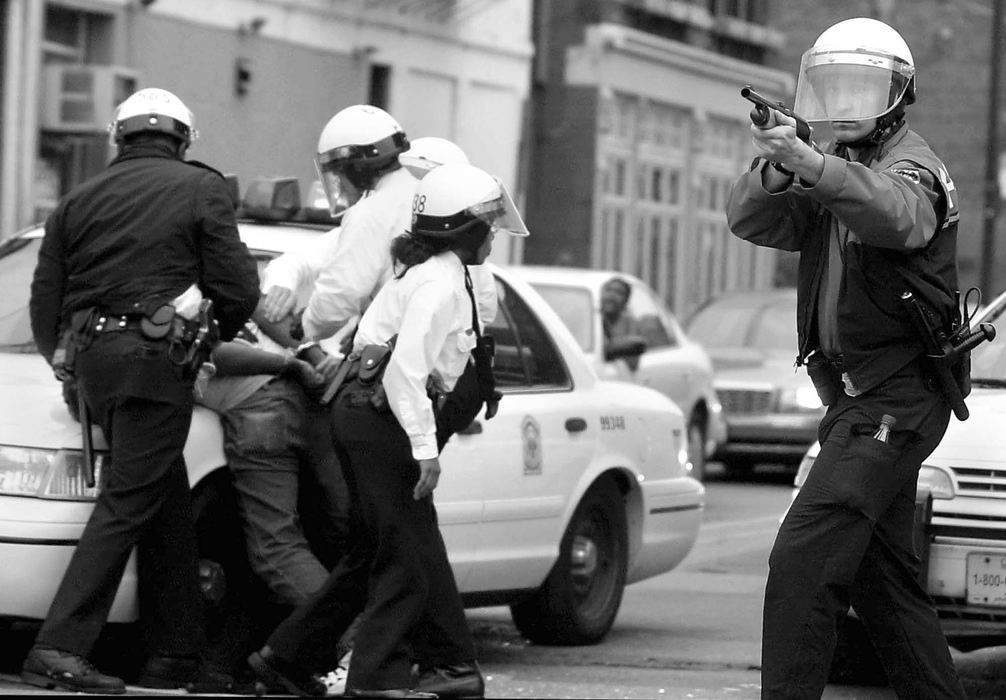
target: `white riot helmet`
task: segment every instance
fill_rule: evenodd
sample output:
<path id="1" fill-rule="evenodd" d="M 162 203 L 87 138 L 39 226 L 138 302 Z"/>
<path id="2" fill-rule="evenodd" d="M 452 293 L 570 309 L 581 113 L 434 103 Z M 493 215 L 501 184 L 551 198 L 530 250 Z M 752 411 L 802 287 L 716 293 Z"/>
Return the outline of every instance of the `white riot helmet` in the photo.
<path id="1" fill-rule="evenodd" d="M 418 138 L 411 142 L 410 148 L 399 156 L 400 163 L 413 174 L 416 178 L 421 179 L 431 170 L 437 166 L 451 163 L 458 164 L 469 164 L 469 159 L 462 149 L 451 141 L 440 137 L 431 136 Z"/>
<path id="2" fill-rule="evenodd" d="M 853 18 L 837 23 L 823 32 L 812 47 L 803 54 L 793 111 L 810 122 L 837 121 L 859 121 L 881 117 L 902 104 L 910 104 L 915 101 L 915 66 L 909 47 L 897 31 L 883 22 L 869 18 Z"/>
<path id="3" fill-rule="evenodd" d="M 380 176 L 399 167 L 398 155 L 409 148 L 409 143 L 403 129 L 393 117 L 382 109 L 369 105 L 354 105 L 337 112 L 324 127 L 319 138 L 315 163 L 333 217 L 357 202 L 365 192 L 371 190 Z"/>
<path id="4" fill-rule="evenodd" d="M 485 222 L 493 230 L 504 230 L 512 235 L 525 236 L 530 235 L 506 188 L 499 179 L 474 166 L 467 164 L 445 164 L 431 170 L 419 183 L 413 202 L 411 233 L 435 238 L 456 238 L 463 232 L 469 230 L 475 222 Z"/>
<path id="5" fill-rule="evenodd" d="M 112 144 L 120 144 L 129 135 L 140 132 L 158 132 L 172 136 L 188 146 L 198 137 L 198 133 L 194 128 L 194 115 L 177 96 L 167 90 L 156 88 L 145 88 L 132 94 L 117 107 L 108 128 Z"/>

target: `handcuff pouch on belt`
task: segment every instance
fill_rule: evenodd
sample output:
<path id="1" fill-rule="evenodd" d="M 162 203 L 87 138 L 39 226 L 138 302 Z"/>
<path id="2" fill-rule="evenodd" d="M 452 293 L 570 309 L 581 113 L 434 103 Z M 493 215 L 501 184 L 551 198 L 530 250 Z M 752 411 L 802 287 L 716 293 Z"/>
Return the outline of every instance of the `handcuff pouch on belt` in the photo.
<path id="1" fill-rule="evenodd" d="M 397 336 L 382 344 L 369 344 L 363 347 L 359 353 L 351 353 L 343 359 L 332 381 L 327 388 L 321 400 L 322 404 L 327 404 L 354 378 L 360 387 L 360 391 L 351 391 L 347 401 L 352 406 L 359 406 L 368 403 L 381 413 L 390 410 L 385 391 L 381 381 L 392 354 Z"/>

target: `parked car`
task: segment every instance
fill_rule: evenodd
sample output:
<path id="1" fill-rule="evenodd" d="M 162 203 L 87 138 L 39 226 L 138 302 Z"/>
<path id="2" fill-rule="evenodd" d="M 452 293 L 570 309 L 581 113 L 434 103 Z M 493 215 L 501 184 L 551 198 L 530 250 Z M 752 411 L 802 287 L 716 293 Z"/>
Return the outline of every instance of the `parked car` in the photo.
<path id="1" fill-rule="evenodd" d="M 443 474 L 435 494 L 442 529 L 458 584 L 469 606 L 509 604 L 517 627 L 529 638 L 542 643 L 585 644 L 603 639 L 615 619 L 624 586 L 671 570 L 687 555 L 698 535 L 704 499 L 703 485 L 688 476 L 686 422 L 677 405 L 653 389 L 600 380 L 557 314 L 518 275 L 496 267 L 500 312 L 489 330 L 496 339 L 495 374 L 503 397 L 498 415 L 488 422 L 481 417 L 449 442 L 442 456 Z M 27 310 L 29 285 L 42 233 L 37 227 L 0 244 L 0 536 L 0 618 L 43 619 L 93 505 L 96 490 L 84 484 L 80 425 L 71 419 L 51 371 L 32 343 Z M 196 407 L 185 451 L 204 560 L 244 551 L 240 542 L 226 541 L 220 511 L 214 509 L 228 483 L 219 418 L 207 409 Z M 239 233 L 262 263 L 293 246 L 305 244 L 321 233 L 311 225 L 241 220 Z M 109 619 L 126 623 L 137 618 L 135 556 L 120 587 Z M 97 471 L 107 464 L 108 454 L 100 429 L 93 430 Z M 203 587 L 212 600 L 227 590 L 212 576 Z"/>
<path id="2" fill-rule="evenodd" d="M 513 267 L 557 312 L 599 375 L 652 387 L 670 397 L 683 411 L 687 419 L 691 475 L 700 480 L 704 479 L 706 461 L 726 438 L 726 426 L 713 384 L 712 362 L 703 348 L 686 334 L 676 318 L 650 287 L 637 278 L 620 272 L 578 268 L 525 265 Z M 632 285 L 627 310 L 631 316 L 641 344 L 625 343 L 614 348 L 605 346 L 601 312 L 601 288 L 615 276 Z"/>
<path id="3" fill-rule="evenodd" d="M 764 291 L 747 291 L 720 296 L 701 307 L 686 324 L 687 331 L 694 340 L 702 344 L 712 358 L 714 373 L 713 383 L 723 409 L 727 428 L 727 438 L 712 457 L 731 472 L 748 472 L 759 462 L 781 463 L 796 466 L 814 439 L 824 408 L 804 368 L 795 366 L 798 349 L 796 327 L 796 289 L 781 288 Z"/>
<path id="4" fill-rule="evenodd" d="M 919 474 L 916 542 L 923 564 L 922 581 L 934 601 L 944 630 L 953 644 L 967 648 L 983 637 L 1006 635 L 1006 433 L 1001 429 L 1006 412 L 1006 342 L 996 340 L 978 346 L 971 354 L 971 395 L 965 400 L 971 416 L 962 422 L 953 417 L 941 442 L 923 464 Z M 861 650 L 863 631 L 854 623 L 845 626 L 833 676 L 851 675 L 863 662 Z M 1006 328 L 1006 293 L 985 307 L 973 320 L 972 327 L 981 321 Z M 805 482 L 820 449 L 816 441 L 807 452 L 794 479 L 794 495 Z"/>

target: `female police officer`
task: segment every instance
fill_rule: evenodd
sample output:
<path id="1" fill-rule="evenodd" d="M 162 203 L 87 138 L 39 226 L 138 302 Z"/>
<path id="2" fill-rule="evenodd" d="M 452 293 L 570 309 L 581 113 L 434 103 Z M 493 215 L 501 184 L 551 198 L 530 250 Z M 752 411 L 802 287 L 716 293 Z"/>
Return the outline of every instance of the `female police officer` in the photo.
<path id="1" fill-rule="evenodd" d="M 431 697 L 416 690 L 448 697 L 482 697 L 485 685 L 475 660 L 475 650 L 438 526 L 432 495 L 440 476 L 434 396 L 451 390 L 467 364 L 480 334 L 475 299 L 467 267 L 485 262 L 497 230 L 523 236 L 528 234 L 502 182 L 472 165 L 450 164 L 433 169 L 419 184 L 413 202 L 411 231 L 392 242 L 395 276 L 381 289 L 359 323 L 353 352 L 364 357 L 358 376 L 340 389 L 333 412 L 333 428 L 337 449 L 364 526 L 359 543 L 343 558 L 320 593 L 281 624 L 249 662 L 263 679 L 299 693 L 322 694 L 325 688 L 312 678 L 307 654 L 318 644 L 341 635 L 365 600 L 364 620 L 357 632 L 346 689 L 346 696 L 389 697 Z M 382 380 L 367 385 L 367 349 L 385 345 L 394 338 L 394 349 L 387 357 Z M 423 659 L 410 659 L 409 642 L 423 650 Z M 410 674 L 413 660 L 420 667 L 418 680 Z"/>

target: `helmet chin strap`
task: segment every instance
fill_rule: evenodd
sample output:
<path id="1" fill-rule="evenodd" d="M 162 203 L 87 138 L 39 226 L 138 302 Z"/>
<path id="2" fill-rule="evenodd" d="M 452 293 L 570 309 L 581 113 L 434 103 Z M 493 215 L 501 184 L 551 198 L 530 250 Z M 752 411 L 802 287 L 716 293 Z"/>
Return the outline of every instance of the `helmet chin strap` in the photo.
<path id="1" fill-rule="evenodd" d="M 891 110 L 879 118 L 875 128 L 867 135 L 854 141 L 837 141 L 839 147 L 858 149 L 867 149 L 882 146 L 904 124 L 905 110 L 905 104 L 903 100 Z"/>

